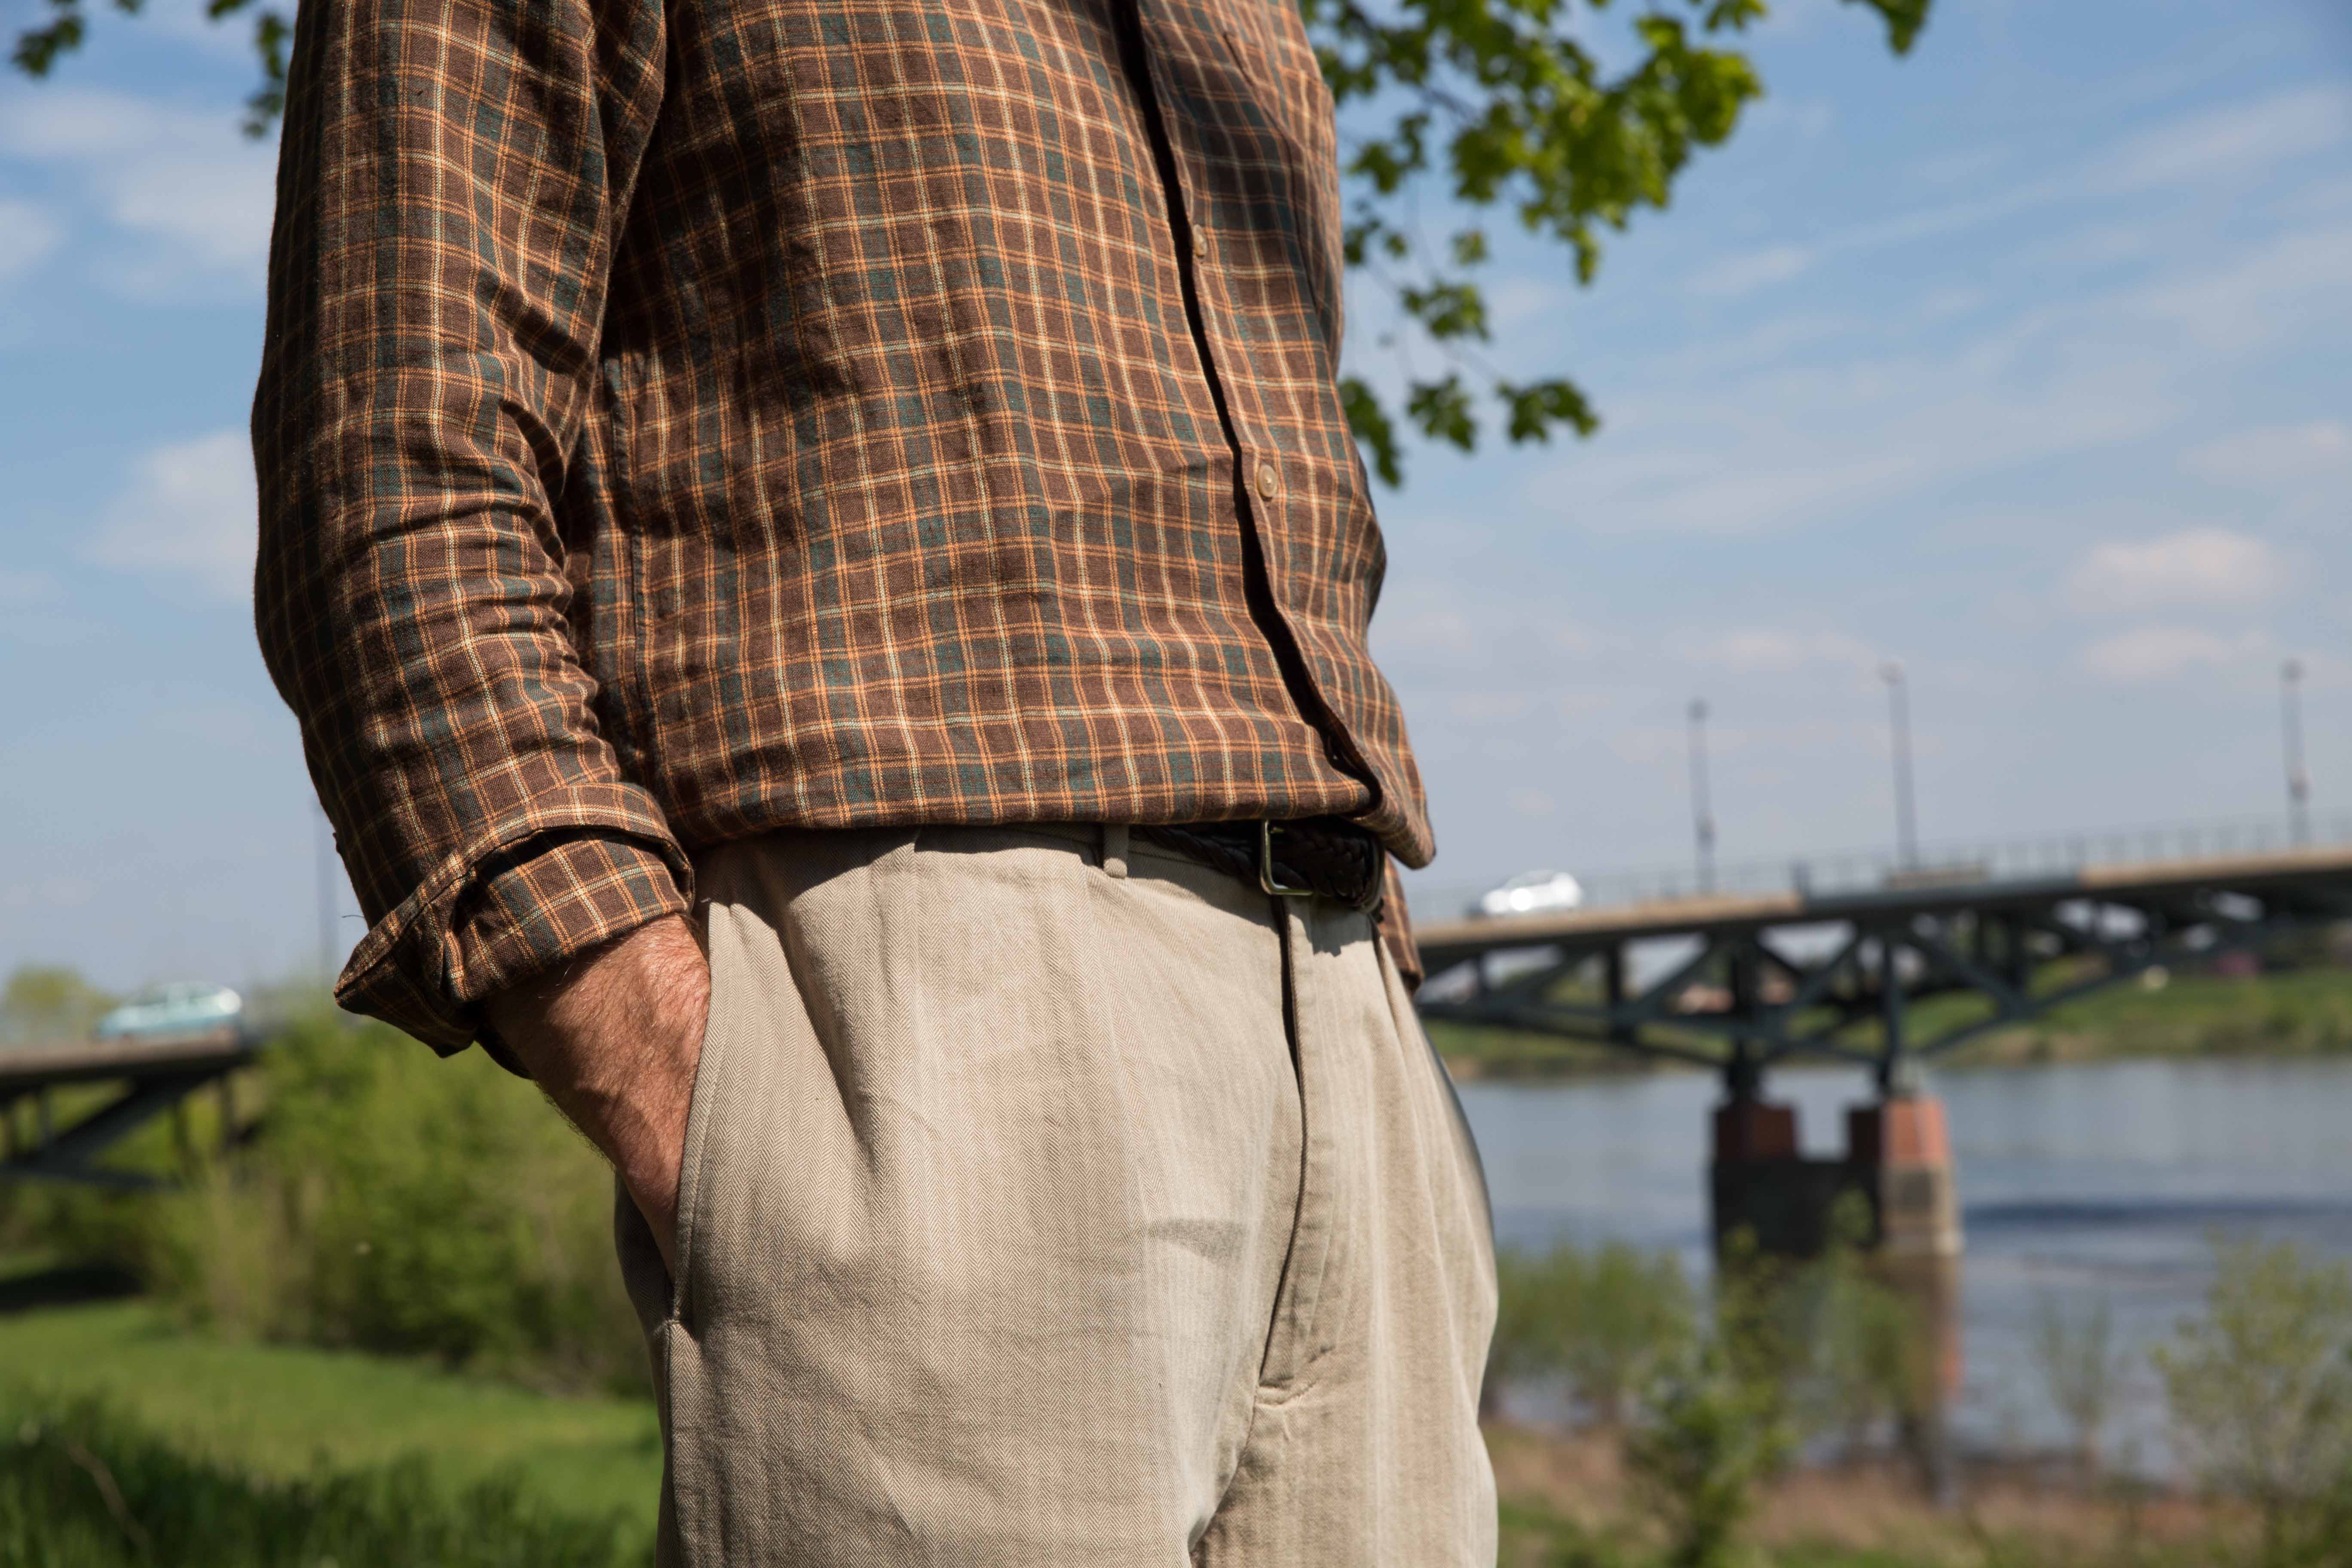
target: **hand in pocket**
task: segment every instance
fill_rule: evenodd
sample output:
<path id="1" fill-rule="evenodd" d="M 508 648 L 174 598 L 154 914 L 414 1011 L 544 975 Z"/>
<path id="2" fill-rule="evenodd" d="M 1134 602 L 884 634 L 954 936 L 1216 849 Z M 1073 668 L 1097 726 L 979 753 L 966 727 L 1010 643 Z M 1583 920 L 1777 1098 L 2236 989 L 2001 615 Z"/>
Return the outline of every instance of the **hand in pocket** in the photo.
<path id="1" fill-rule="evenodd" d="M 549 1098 L 609 1159 L 646 1218 L 667 1265 L 675 1275 L 677 1205 L 686 1126 L 710 1000 L 709 965 L 686 920 L 671 917 L 639 929 L 555 973 L 492 997 L 487 1011 L 500 1037 Z"/>

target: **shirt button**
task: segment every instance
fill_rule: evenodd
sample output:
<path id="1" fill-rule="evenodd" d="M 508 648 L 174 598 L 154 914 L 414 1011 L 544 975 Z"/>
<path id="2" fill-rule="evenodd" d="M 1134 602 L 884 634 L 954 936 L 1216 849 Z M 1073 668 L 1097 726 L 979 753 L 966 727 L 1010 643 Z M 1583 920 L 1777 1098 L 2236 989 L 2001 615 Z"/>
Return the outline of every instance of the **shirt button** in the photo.
<path id="1" fill-rule="evenodd" d="M 1262 499 L 1270 501 L 1276 498 L 1279 489 L 1279 475 L 1274 465 L 1269 462 L 1260 464 L 1256 473 L 1256 488 Z"/>
<path id="2" fill-rule="evenodd" d="M 1205 260 L 1209 257 L 1211 249 L 1211 239 L 1204 230 L 1195 228 L 1192 233 L 1192 247 L 1193 255 L 1198 258 Z"/>

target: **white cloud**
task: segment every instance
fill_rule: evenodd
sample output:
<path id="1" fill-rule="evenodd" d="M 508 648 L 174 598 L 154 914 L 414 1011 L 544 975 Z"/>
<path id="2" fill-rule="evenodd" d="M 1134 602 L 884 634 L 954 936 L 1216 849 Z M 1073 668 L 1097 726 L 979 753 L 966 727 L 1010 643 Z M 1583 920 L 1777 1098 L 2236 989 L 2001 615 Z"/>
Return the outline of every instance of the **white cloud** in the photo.
<path id="1" fill-rule="evenodd" d="M 2100 163 L 2094 177 L 2107 189 L 2126 191 L 2202 181 L 2284 161 L 2352 142 L 2352 92 L 2331 86 L 2284 90 L 2267 98 L 2193 112 L 2130 140 Z"/>
<path id="2" fill-rule="evenodd" d="M 62 237 L 59 225 L 42 208 L 23 201 L 0 199 L 0 283 L 5 283 L 36 267 L 54 250 Z"/>
<path id="3" fill-rule="evenodd" d="M 1500 663 L 1526 670 L 1549 670 L 1591 658 L 1611 645 L 1611 638 L 1544 605 L 1517 601 L 1483 586 L 1469 587 L 1424 579 L 1391 590 L 1372 624 L 1371 639 L 1382 666 L 1410 668 L 1421 675 L 1482 671 Z"/>
<path id="4" fill-rule="evenodd" d="M 1661 364 L 1648 388 L 1606 394 L 1607 427 L 1597 441 L 1536 472 L 1519 494 L 1526 508 L 1597 531 L 1729 534 L 1786 532 L 1891 506 L 2048 459 L 2086 456 L 2144 440 L 2176 425 L 2222 375 L 2273 348 L 2352 320 L 2352 225 L 2337 224 L 2268 235 L 2194 264 L 2059 300 L 2026 294 L 2011 318 L 1936 334 L 1941 341 L 1915 352 L 1890 352 L 1878 342 L 1848 358 L 1795 364 L 1763 357 L 1744 375 L 1736 363 L 1695 390 L 1685 363 Z"/>
<path id="5" fill-rule="evenodd" d="M 184 584 L 204 597 L 233 601 L 248 595 L 256 546 L 257 499 L 248 440 L 242 431 L 225 431 L 154 448 L 139 459 L 132 481 L 106 510 L 86 557 L 95 563 Z"/>
<path id="6" fill-rule="evenodd" d="M 1884 717 L 1850 719 L 1791 718 L 1783 722 L 1727 723 L 1718 715 L 1710 723 L 1706 736 L 1710 755 L 1719 758 L 1746 757 L 1742 777 L 1756 777 L 1756 755 L 1773 755 L 1814 761 L 1878 749 L 1886 743 Z M 1612 754 L 1629 764 L 1680 766 L 1688 760 L 1689 732 L 1685 724 L 1624 725 L 1611 732 L 1605 744 Z M 1918 736 L 1914 742 L 1923 753 L 1928 749 L 1929 737 Z"/>
<path id="7" fill-rule="evenodd" d="M 1692 291 L 1705 296 L 1732 298 L 1793 279 L 1812 268 L 1815 253 L 1803 246 L 1780 244 L 1724 257 L 1701 271 L 1692 281 Z"/>
<path id="8" fill-rule="evenodd" d="M 1958 149 L 1942 151 L 1916 161 L 1908 169 L 1905 182 L 1906 185 L 1979 185 L 1990 184 L 1996 172 L 2012 159 L 2005 149 L 1971 143 Z"/>
<path id="9" fill-rule="evenodd" d="M 2314 480 L 2336 479 L 2352 491 L 2352 424 L 2335 419 L 2318 419 L 2302 423 L 2249 429 L 2209 441 L 2185 453 L 2180 464 L 2186 471 L 2205 479 L 2259 490 L 2300 491 Z"/>
<path id="10" fill-rule="evenodd" d="M 2079 212 L 2086 194 L 2126 197 L 2166 185 L 2242 184 L 2252 171 L 2352 142 L 2352 91 L 2329 87 L 2290 89 L 2264 98 L 2191 112 L 2037 178 L 2013 180 L 1987 194 L 1858 222 L 1799 245 L 1784 243 L 1734 255 L 1702 273 L 1695 287 L 1736 294 L 1793 277 L 1829 257 L 1945 237 L 2050 207 Z M 1984 149 L 1921 163 L 1915 184 L 1950 183 L 1990 186 L 1985 172 L 2009 155 L 2000 149 Z"/>
<path id="11" fill-rule="evenodd" d="M 1880 660 L 1873 649 L 1857 639 L 1835 631 L 1799 631 L 1752 627 L 1690 644 L 1681 651 L 1694 662 L 1722 668 L 1735 673 L 1786 673 L 1812 665 L 1865 670 L 1874 669 Z"/>
<path id="12" fill-rule="evenodd" d="M 2115 301 L 2122 314 L 2172 329 L 2196 348 L 2224 353 L 2243 353 L 2312 330 L 2315 323 L 2340 321 L 2352 308 L 2352 224 L 2285 233 L 2242 252 L 2225 265 L 2133 290 Z"/>
<path id="13" fill-rule="evenodd" d="M 2146 626 L 2102 639 L 2083 650 L 2082 667 L 2096 678 L 2116 682 L 2134 683 L 2173 678 L 2199 668 L 2223 668 L 2272 655 L 2273 644 L 2260 633 L 2247 632 L 2231 637 L 2200 629 L 2176 626 Z"/>
<path id="14" fill-rule="evenodd" d="M 2263 540 L 2221 528 L 2198 527 L 2140 542 L 2113 541 L 2095 545 L 2074 567 L 2066 589 L 2069 606 L 2084 614 L 2107 614 L 2173 606 L 2228 606 L 2257 604 L 2277 592 L 2284 579 L 2284 565 L 2275 551 Z"/>
<path id="15" fill-rule="evenodd" d="M 226 268 L 241 268 L 265 261 L 274 205 L 274 188 L 268 171 L 247 162 L 174 157 L 134 161 L 113 179 L 110 215 L 121 226 L 185 243 L 208 263 Z"/>
<path id="16" fill-rule="evenodd" d="M 0 149 L 25 159 L 49 161 L 93 158 L 131 153 L 167 137 L 174 115 L 157 103 L 123 94 L 84 89 L 44 89 L 38 97 L 19 93 L 0 106 Z"/>
<path id="17" fill-rule="evenodd" d="M 254 20 L 252 12 L 233 12 L 226 19 L 211 16 L 209 0 L 168 0 L 162 4 L 150 2 L 142 10 L 141 26 L 152 29 L 184 46 L 203 50 L 225 60 L 243 65 L 254 59 Z M 288 6 L 283 8 L 290 20 L 297 7 Z"/>
<path id="18" fill-rule="evenodd" d="M 2161 370 L 2127 348 L 2111 356 L 2050 354 L 2036 332 L 1971 341 L 1945 354 L 1854 359 L 1843 363 L 1769 370 L 1694 393 L 1681 384 L 1654 398 L 1623 395 L 1611 404 L 1612 426 L 1591 448 L 1570 455 L 1557 470 L 1538 473 L 1523 490 L 1522 503 L 1540 515 L 1562 516 L 1562 497 L 1575 498 L 1565 520 L 1611 532 L 1660 530 L 1701 535 L 1774 532 L 1822 524 L 1856 510 L 2047 457 L 2093 450 L 2144 437 L 2175 418 L 2181 405 Z"/>
<path id="19" fill-rule="evenodd" d="M 215 108 L 194 111 L 125 94 L 89 89 L 52 89 L 0 104 L 0 150 L 28 161 L 69 167 L 101 221 L 138 243 L 135 256 L 117 268 L 116 284 L 139 296 L 169 290 L 193 274 L 225 272 L 257 281 L 265 262 L 274 200 L 274 148 L 243 138 L 233 117 Z"/>

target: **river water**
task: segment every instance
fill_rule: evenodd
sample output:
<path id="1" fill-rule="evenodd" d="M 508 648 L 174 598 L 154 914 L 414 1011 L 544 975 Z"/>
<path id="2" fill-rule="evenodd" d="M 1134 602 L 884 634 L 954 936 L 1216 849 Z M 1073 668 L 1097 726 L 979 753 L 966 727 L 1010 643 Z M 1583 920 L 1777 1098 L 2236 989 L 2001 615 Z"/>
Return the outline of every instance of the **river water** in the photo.
<path id="1" fill-rule="evenodd" d="M 2074 1312 L 2104 1300 L 2130 1360 L 2107 1444 L 2117 1463 L 2157 1473 L 2170 1468 L 2159 1388 L 2144 1352 L 2199 1307 L 2210 1278 L 2212 1236 L 2285 1238 L 2336 1256 L 2352 1256 L 2352 1061 L 2120 1062 L 1940 1073 L 1927 1086 L 1946 1101 L 1953 1134 L 1966 1239 L 1961 1309 L 1966 1375 L 1953 1421 L 1964 1445 L 2012 1450 L 2061 1447 L 2065 1430 L 2045 1398 L 2032 1349 L 2032 1323 L 2042 1298 Z M 1618 1239 L 1678 1251 L 1696 1275 L 1706 1268 L 1707 1115 L 1719 1092 L 1711 1077 L 1662 1074 L 1555 1085 L 1465 1083 L 1460 1093 L 1485 1161 L 1501 1241 L 1520 1246 Z M 1797 1105 L 1806 1153 L 1840 1154 L 1844 1106 L 1869 1099 L 1861 1073 L 1787 1070 L 1770 1079 L 1770 1096 Z"/>

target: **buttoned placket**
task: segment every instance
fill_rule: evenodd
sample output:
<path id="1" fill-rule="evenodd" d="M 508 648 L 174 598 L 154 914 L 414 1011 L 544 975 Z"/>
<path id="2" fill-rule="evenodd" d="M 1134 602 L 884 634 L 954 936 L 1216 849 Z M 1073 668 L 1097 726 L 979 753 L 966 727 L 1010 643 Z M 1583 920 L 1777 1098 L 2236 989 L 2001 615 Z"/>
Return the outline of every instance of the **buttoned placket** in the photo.
<path id="1" fill-rule="evenodd" d="M 1277 554 L 1272 535 L 1281 518 L 1283 475 L 1278 451 L 1264 432 L 1253 432 L 1229 393 L 1222 370 L 1231 341 L 1232 305 L 1218 268 L 1206 263 L 1223 247 L 1202 216 L 1202 204 L 1196 197 L 1197 173 L 1169 131 L 1168 101 L 1152 39 L 1152 0 L 1113 0 L 1133 29 L 1139 92 L 1149 96 L 1145 121 L 1163 182 L 1175 262 L 1191 310 L 1202 371 L 1222 420 L 1238 477 L 1236 505 L 1241 527 L 1256 534 L 1256 563 L 1265 579 L 1265 598 L 1295 651 L 1298 641 L 1273 570 Z M 1345 750 L 1316 711 L 1329 710 L 1300 660 L 1300 676 L 1309 689 L 1294 693 L 1306 717 L 1321 731 L 1326 757 L 1345 772 L 1356 772 L 1340 762 Z"/>
<path id="2" fill-rule="evenodd" d="M 1282 518 L 1284 478 L 1279 450 L 1263 432 L 1254 434 L 1228 392 L 1221 372 L 1232 334 L 1219 330 L 1221 318 L 1229 329 L 1234 315 L 1221 268 L 1204 264 L 1215 253 L 1231 264 L 1231 241 L 1214 235 L 1195 195 L 1200 174 L 1170 133 L 1160 74 L 1151 39 L 1151 5 L 1165 0 L 1112 0 L 1133 29 L 1137 91 L 1150 97 L 1144 121 L 1162 177 L 1172 244 L 1205 377 L 1236 467 L 1235 505 L 1240 526 L 1253 537 L 1244 541 L 1244 577 L 1255 571 L 1271 616 L 1279 624 L 1267 633 L 1286 640 L 1288 647 L 1276 649 L 1286 685 L 1302 716 L 1318 733 L 1325 760 L 1339 773 L 1370 784 L 1371 769 L 1349 742 L 1342 722 L 1316 684 L 1286 609 L 1276 563 L 1283 558 L 1272 536 Z"/>
<path id="3" fill-rule="evenodd" d="M 1146 133 L 1154 140 L 1155 161 L 1162 174 L 1165 201 L 1171 216 L 1173 259 L 1197 318 L 1194 322 L 1203 350 L 1202 369 L 1219 410 L 1238 471 L 1246 477 L 1247 488 L 1263 499 L 1273 499 L 1265 479 L 1271 466 L 1245 430 L 1226 387 L 1221 367 L 1224 355 L 1216 323 L 1211 320 L 1207 289 L 1222 281 L 1207 264 L 1217 247 L 1210 225 L 1203 220 L 1184 153 L 1168 131 L 1168 104 L 1152 41 L 1150 0 L 1115 0 L 1132 21 L 1140 78 L 1134 85 L 1153 100 L 1146 118 Z M 1175 223 L 1181 223 L 1184 234 L 1172 232 Z M 1171 173 L 1175 183 L 1165 184 Z"/>

